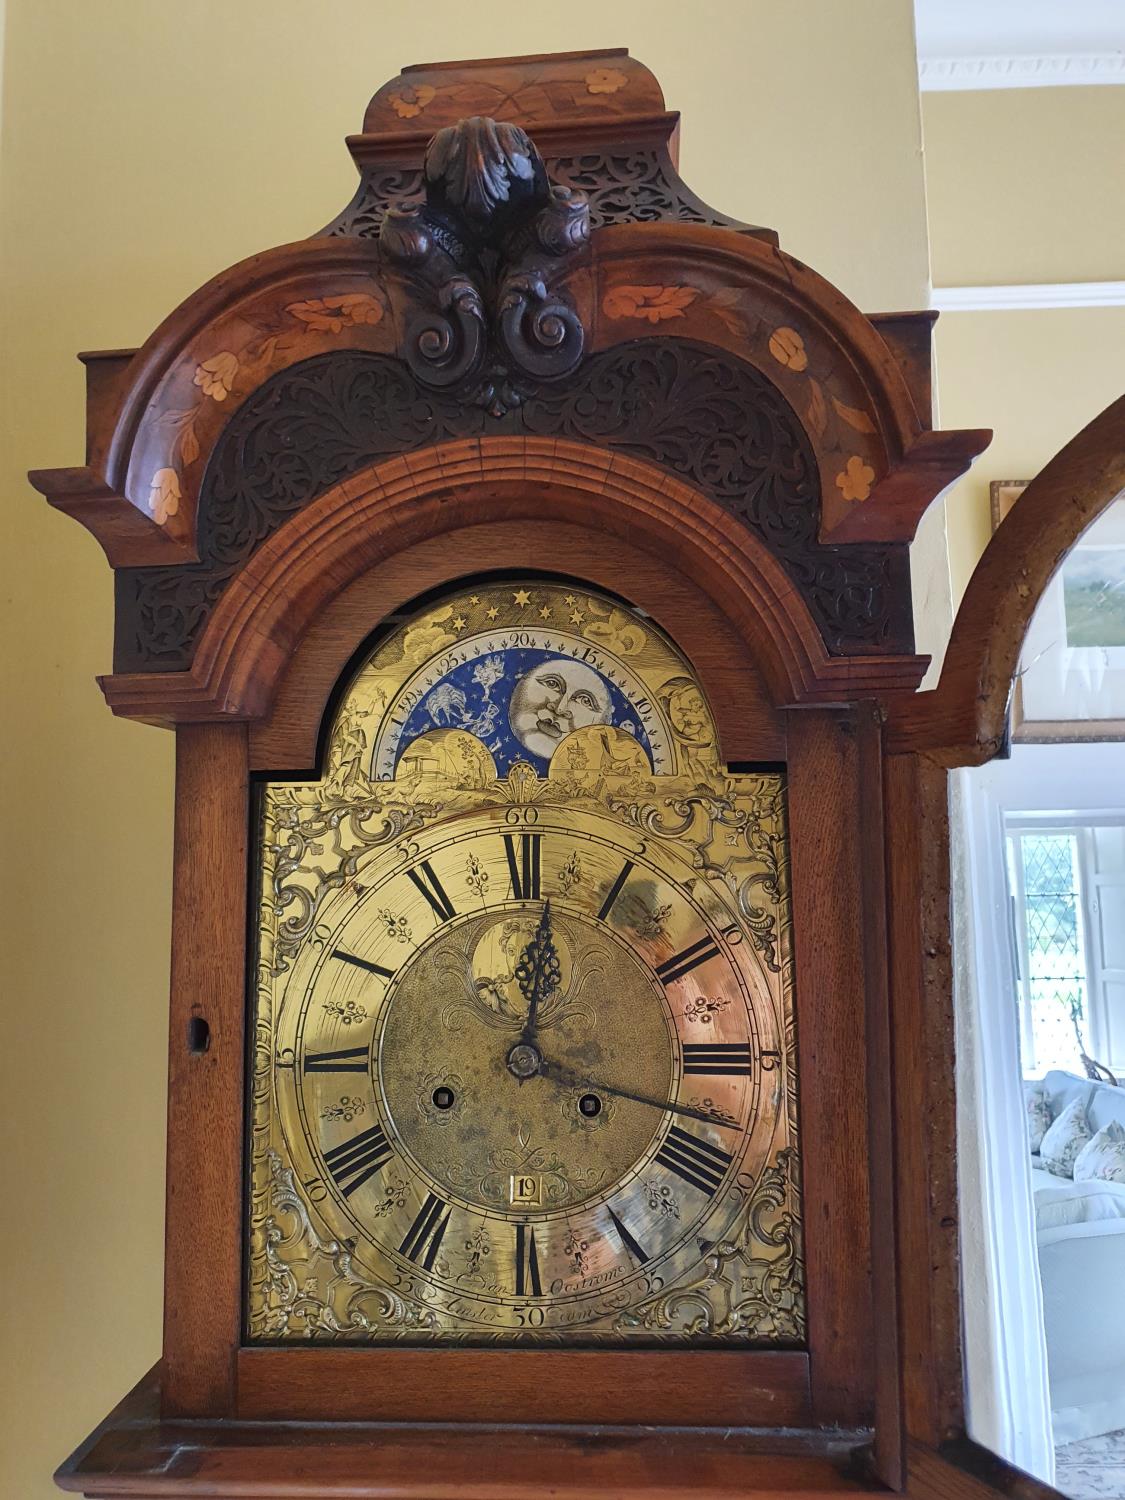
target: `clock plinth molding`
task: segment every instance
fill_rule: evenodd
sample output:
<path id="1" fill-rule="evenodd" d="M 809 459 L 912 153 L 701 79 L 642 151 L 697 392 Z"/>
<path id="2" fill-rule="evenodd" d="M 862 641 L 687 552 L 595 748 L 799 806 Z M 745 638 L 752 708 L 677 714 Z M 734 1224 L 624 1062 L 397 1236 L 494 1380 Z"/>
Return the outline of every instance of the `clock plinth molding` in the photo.
<path id="1" fill-rule="evenodd" d="M 175 729 L 177 750 L 164 1353 L 160 1365 L 58 1473 L 62 1487 L 94 1496 L 806 1495 L 886 1489 L 953 1500 L 1030 1487 L 965 1443 L 959 1327 L 945 766 L 984 760 L 997 749 L 1017 643 L 1055 559 L 1120 484 L 1120 409 L 1105 414 L 1032 485 L 973 578 L 937 691 L 918 692 L 926 661 L 914 653 L 906 549 L 927 506 L 987 444 L 988 432 L 934 432 L 930 415 L 930 313 L 863 314 L 759 227 L 736 224 L 697 200 L 675 171 L 677 124 L 650 73 L 622 50 L 411 67 L 378 91 L 350 148 L 361 175 L 356 197 L 323 232 L 226 270 L 179 307 L 139 350 L 87 354 L 87 462 L 33 474 L 33 484 L 94 534 L 116 573 L 115 669 L 101 681 L 113 712 Z M 248 1339 L 243 1292 L 249 873 L 254 782 L 269 775 L 311 779 L 336 689 L 376 625 L 463 581 L 523 570 L 616 593 L 672 638 L 710 701 L 725 763 L 785 769 L 791 863 L 807 1329 L 802 1348 L 681 1349 L 264 1347 Z M 210 1038 L 203 1052 L 184 1044 L 199 1020 Z"/>

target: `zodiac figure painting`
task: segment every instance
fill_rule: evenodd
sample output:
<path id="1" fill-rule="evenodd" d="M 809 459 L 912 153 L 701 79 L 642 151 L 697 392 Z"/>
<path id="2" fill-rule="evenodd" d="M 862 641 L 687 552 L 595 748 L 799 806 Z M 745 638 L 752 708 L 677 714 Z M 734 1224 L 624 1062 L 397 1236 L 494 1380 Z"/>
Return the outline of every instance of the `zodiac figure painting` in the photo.
<path id="1" fill-rule="evenodd" d="M 660 688 L 657 697 L 671 725 L 673 734 L 684 758 L 688 770 L 704 781 L 719 768 L 712 720 L 698 685 L 692 678 L 682 675 L 670 678 Z"/>
<path id="2" fill-rule="evenodd" d="M 492 755 L 498 775 L 505 775 L 515 760 L 527 761 L 544 777 L 557 746 L 575 730 L 609 725 L 636 739 L 651 766 L 651 747 L 640 714 L 621 688 L 590 663 L 543 648 L 502 648 L 481 657 L 458 663 L 425 693 L 408 715 L 401 734 L 399 760 L 407 755 L 412 742 L 437 730 L 456 730 L 477 738 Z"/>

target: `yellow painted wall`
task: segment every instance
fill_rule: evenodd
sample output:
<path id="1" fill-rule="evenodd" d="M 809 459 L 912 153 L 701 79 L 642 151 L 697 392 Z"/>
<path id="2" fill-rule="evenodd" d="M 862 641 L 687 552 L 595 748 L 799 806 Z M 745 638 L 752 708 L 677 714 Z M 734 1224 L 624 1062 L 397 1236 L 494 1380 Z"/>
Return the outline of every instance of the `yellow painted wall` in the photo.
<path id="1" fill-rule="evenodd" d="M 787 0 L 628 0 L 517 7 L 466 6 L 462 0 L 317 0 L 7 0 L 0 168 L 3 309 L 0 420 L 4 674 L 4 1025 L 0 1083 L 4 1314 L 0 1322 L 0 1495 L 47 1500 L 51 1471 L 159 1354 L 164 1082 L 172 778 L 172 736 L 111 718 L 93 680 L 111 661 L 111 578 L 93 539 L 31 492 L 25 469 L 82 461 L 83 385 L 76 349 L 136 345 L 191 290 L 222 267 L 267 245 L 302 237 L 327 220 L 351 194 L 355 174 L 342 143 L 374 89 L 406 62 L 627 43 L 663 80 L 670 103 L 684 111 L 683 168 L 694 188 L 728 212 L 780 228 L 785 246 L 829 275 L 869 310 L 926 305 L 927 255 L 910 8 L 899 0 Z"/>
<path id="2" fill-rule="evenodd" d="M 923 125 L 934 285 L 943 286 L 1125 280 L 1125 86 L 934 93 L 923 97 Z M 992 426 L 995 440 L 968 475 L 947 496 L 948 539 L 954 596 L 959 598 L 990 535 L 989 481 L 1032 477 L 1054 453 L 1125 388 L 1125 308 L 1108 308 L 942 313 L 936 335 L 937 388 L 942 426 Z"/>
<path id="3" fill-rule="evenodd" d="M 922 98 L 934 282 L 936 286 L 1112 280 L 1125 274 L 1125 86 L 1090 86 L 931 93 Z"/>
<path id="4" fill-rule="evenodd" d="M 1030 479 L 1073 436 L 1125 389 L 1125 307 L 942 315 L 935 342 L 942 426 L 992 426 L 994 440 L 964 480 L 952 489 L 946 499 L 950 567 L 955 599 L 960 597 L 990 536 L 989 481 L 996 479 Z"/>

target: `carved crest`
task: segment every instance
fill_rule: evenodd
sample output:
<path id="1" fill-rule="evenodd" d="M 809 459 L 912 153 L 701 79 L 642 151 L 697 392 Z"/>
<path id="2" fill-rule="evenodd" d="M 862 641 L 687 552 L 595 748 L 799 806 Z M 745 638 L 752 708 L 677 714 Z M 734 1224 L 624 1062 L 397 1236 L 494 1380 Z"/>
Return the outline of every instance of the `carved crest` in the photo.
<path id="1" fill-rule="evenodd" d="M 406 322 L 403 355 L 416 378 L 431 389 L 460 391 L 497 417 L 520 403 L 539 382 L 561 378 L 575 369 L 584 349 L 584 329 L 569 301 L 550 287 L 560 261 L 581 247 L 589 237 L 589 205 L 583 192 L 550 184 L 541 157 L 527 134 L 517 126 L 476 115 L 440 130 L 429 143 L 424 164 L 425 203 L 421 207 L 390 209 L 378 236 L 385 257 L 420 277 L 424 290 L 421 305 Z"/>

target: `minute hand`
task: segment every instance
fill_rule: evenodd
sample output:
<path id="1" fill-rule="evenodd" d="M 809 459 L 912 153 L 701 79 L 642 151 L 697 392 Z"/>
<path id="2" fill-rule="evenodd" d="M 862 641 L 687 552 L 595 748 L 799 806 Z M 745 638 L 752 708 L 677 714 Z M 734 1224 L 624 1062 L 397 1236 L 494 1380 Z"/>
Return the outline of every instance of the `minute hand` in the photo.
<path id="1" fill-rule="evenodd" d="M 546 1077 L 566 1086 L 582 1088 L 623 1098 L 664 1111 L 714 1124 L 727 1124 L 736 1129 L 742 1129 L 737 1124 L 719 1119 L 715 1113 L 655 1098 L 581 1075 L 543 1058 L 539 1071 Z"/>

